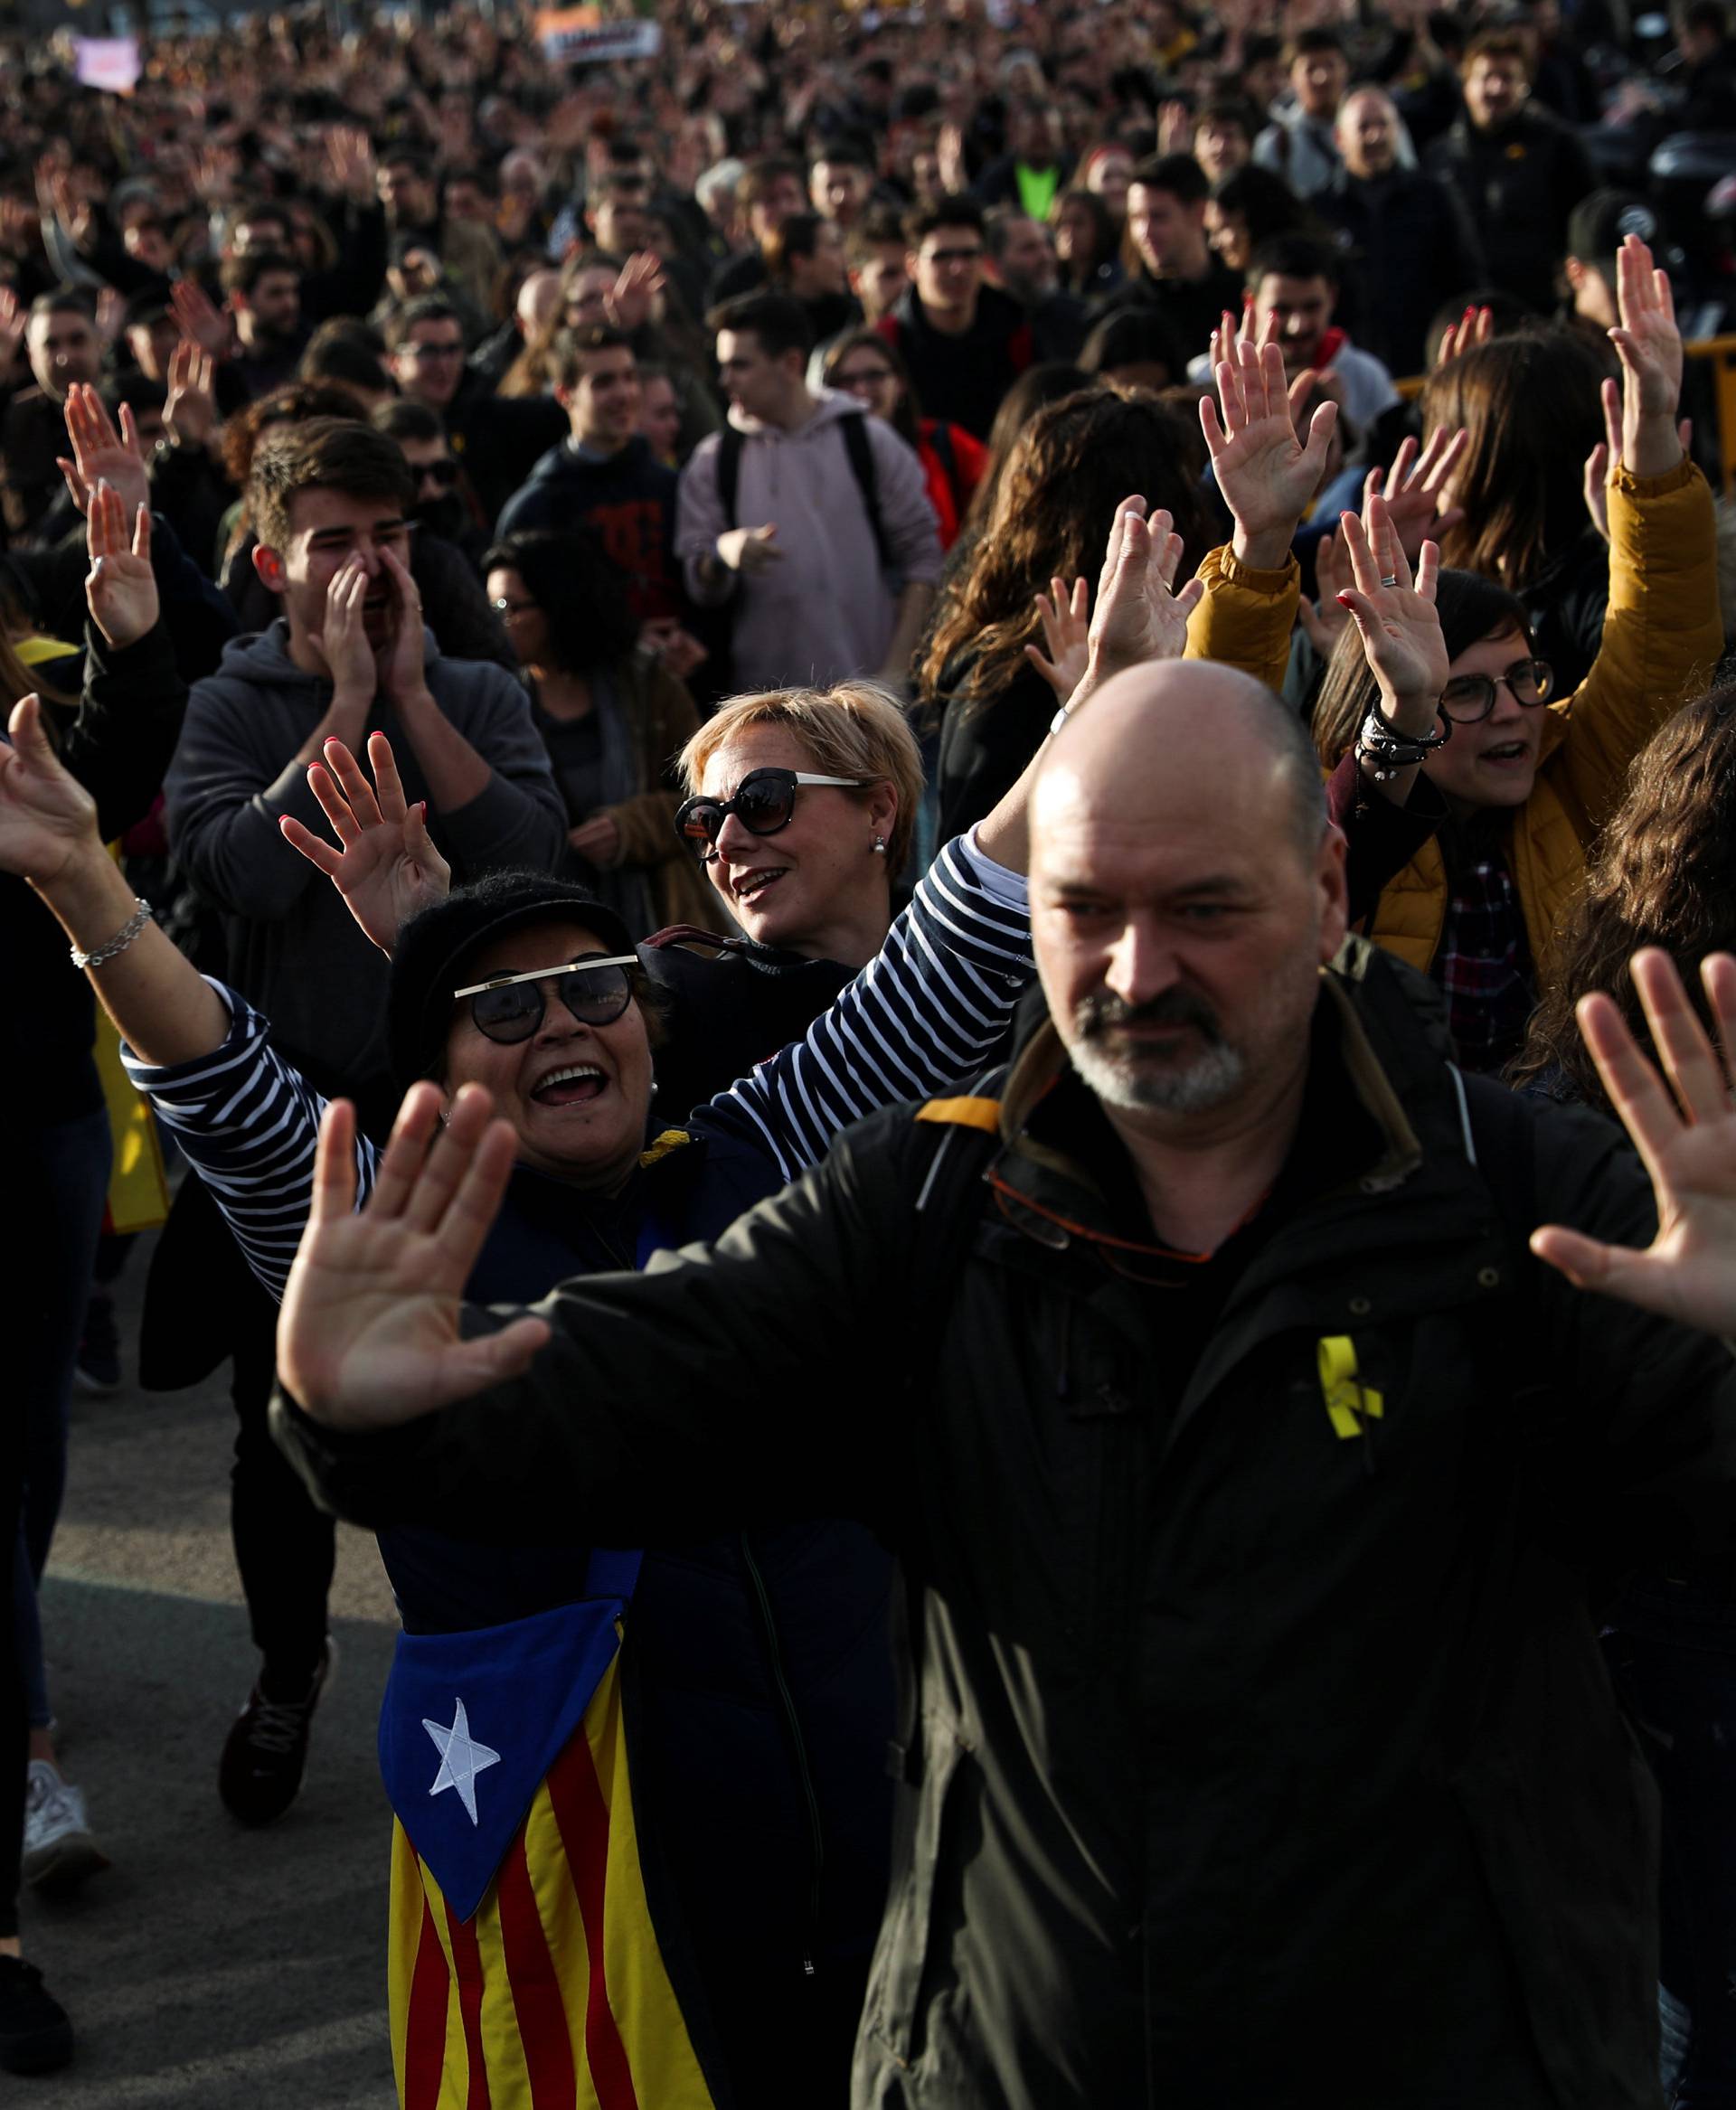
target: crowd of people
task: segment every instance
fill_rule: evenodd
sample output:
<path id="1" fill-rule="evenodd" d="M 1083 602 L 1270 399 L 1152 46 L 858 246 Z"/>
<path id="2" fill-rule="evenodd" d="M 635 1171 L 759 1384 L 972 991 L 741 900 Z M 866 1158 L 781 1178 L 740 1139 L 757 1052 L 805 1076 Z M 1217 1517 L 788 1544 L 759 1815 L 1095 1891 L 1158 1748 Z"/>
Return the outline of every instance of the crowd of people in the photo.
<path id="1" fill-rule="evenodd" d="M 0 186 L 0 893 L 13 984 L 0 1056 L 15 1103 L 16 1338 L 0 1465 L 12 1605 L 0 1634 L 0 2069 L 52 2071 L 74 2046 L 15 1901 L 90 1882 L 126 1851 L 61 1765 L 38 1593 L 65 1484 L 73 1392 L 228 1380 L 237 1418 L 231 1520 L 259 1671 L 212 1763 L 225 1823 L 276 1824 L 297 1800 L 330 1674 L 335 1514 L 373 1530 L 402 1621 L 380 1734 L 392 1826 L 385 2010 L 404 2110 L 512 2101 L 701 2109 L 1160 2104 L 1684 2107 L 1736 2100 L 1736 929 L 1723 874 L 1736 749 L 1720 665 L 1736 592 L 1716 400 L 1683 350 L 1736 319 L 1736 45 L 1723 0 L 1635 18 L 1621 0 L 1136 0 L 845 9 L 701 4 L 619 15 L 276 14 L 140 42 L 129 93 L 84 84 L 80 38 L 6 47 Z M 137 1342 L 117 1332 L 112 1110 L 94 1056 L 101 1021 L 174 1167 Z"/>

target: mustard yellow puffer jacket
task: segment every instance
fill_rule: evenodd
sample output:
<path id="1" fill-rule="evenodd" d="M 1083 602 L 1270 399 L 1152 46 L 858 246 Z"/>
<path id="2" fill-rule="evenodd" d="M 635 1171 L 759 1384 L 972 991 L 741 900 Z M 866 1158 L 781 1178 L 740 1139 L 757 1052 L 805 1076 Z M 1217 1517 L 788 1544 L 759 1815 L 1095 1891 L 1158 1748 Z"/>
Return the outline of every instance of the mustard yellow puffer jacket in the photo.
<path id="1" fill-rule="evenodd" d="M 1508 862 L 1539 976 L 1546 973 L 1564 909 L 1584 873 L 1587 850 L 1621 798 L 1634 757 L 1674 711 L 1708 684 L 1723 647 L 1712 495 L 1699 470 L 1686 461 L 1665 475 L 1644 480 L 1618 471 L 1609 492 L 1610 561 L 1608 612 L 1598 657 L 1580 687 L 1548 707 L 1537 777 L 1530 796 L 1512 816 L 1507 841 Z M 1189 655 L 1251 666 L 1269 657 L 1271 642 L 1295 600 L 1278 573 L 1241 572 L 1237 592 L 1210 592 L 1190 625 Z M 1382 889 L 1365 934 L 1410 965 L 1427 973 L 1441 937 L 1449 895 L 1439 843 L 1431 837 Z"/>

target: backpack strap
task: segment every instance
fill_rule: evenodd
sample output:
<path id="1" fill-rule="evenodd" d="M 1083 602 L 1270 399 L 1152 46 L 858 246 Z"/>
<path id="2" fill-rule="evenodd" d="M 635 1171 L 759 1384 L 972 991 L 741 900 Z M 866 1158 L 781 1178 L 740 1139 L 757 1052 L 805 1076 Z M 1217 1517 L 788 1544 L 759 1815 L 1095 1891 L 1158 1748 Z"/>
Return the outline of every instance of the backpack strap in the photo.
<path id="1" fill-rule="evenodd" d="M 967 507 L 967 495 L 961 489 L 951 425 L 943 419 L 933 420 L 928 438 L 929 442 L 940 466 L 954 503 L 955 510 L 961 521 Z"/>
<path id="2" fill-rule="evenodd" d="M 719 501 L 723 514 L 726 532 L 738 526 L 738 499 L 741 457 L 744 444 L 744 435 L 732 426 L 726 423 L 721 435 L 715 466 Z"/>
<path id="3" fill-rule="evenodd" d="M 892 559 L 880 508 L 877 480 L 867 413 L 858 409 L 843 418 L 841 429 L 847 457 L 860 493 L 882 570 L 892 570 Z"/>

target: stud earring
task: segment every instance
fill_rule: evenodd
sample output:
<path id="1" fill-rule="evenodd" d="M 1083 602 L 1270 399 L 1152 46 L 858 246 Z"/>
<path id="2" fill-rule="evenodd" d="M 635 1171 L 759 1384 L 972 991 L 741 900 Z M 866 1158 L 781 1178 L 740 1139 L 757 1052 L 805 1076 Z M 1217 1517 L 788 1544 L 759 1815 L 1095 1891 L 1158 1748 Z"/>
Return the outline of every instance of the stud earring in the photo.
<path id="1" fill-rule="evenodd" d="M 872 853 L 884 857 L 887 853 L 887 839 L 881 835 L 875 835 Z"/>

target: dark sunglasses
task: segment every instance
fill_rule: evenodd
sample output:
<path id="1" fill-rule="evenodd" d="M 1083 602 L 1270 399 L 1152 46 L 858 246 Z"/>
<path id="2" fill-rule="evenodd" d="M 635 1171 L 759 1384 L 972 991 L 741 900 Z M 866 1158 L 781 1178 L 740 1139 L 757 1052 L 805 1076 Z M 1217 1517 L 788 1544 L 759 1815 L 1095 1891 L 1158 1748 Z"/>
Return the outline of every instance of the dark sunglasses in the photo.
<path id="1" fill-rule="evenodd" d="M 546 1008 L 543 985 L 552 984 L 559 999 L 575 1020 L 589 1026 L 604 1026 L 621 1017 L 633 999 L 633 988 L 627 970 L 639 965 L 636 956 L 587 957 L 571 966 L 501 976 L 453 992 L 454 1002 L 468 998 L 471 1020 L 480 1032 L 496 1043 L 512 1044 L 529 1040 L 542 1028 Z"/>
<path id="2" fill-rule="evenodd" d="M 456 486 L 459 474 L 459 464 L 450 459 L 440 459 L 420 466 L 414 472 L 420 481 L 431 481 L 440 489 L 449 489 Z"/>
<path id="3" fill-rule="evenodd" d="M 1439 708 L 1454 723 L 1467 724 L 1480 721 L 1493 712 L 1498 687 L 1505 683 L 1516 703 L 1528 708 L 1546 702 L 1552 690 L 1553 674 L 1551 666 L 1541 659 L 1530 658 L 1514 662 L 1499 676 L 1467 675 L 1449 680 L 1440 696 Z"/>
<path id="4" fill-rule="evenodd" d="M 675 833 L 703 864 L 712 862 L 716 854 L 716 843 L 726 817 L 733 814 L 748 832 L 759 837 L 776 834 L 792 819 L 798 786 L 860 788 L 874 781 L 797 772 L 779 768 L 765 768 L 750 771 L 741 781 L 733 798 L 726 800 L 703 795 L 691 797 L 679 807 L 675 817 Z"/>

